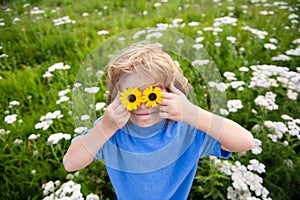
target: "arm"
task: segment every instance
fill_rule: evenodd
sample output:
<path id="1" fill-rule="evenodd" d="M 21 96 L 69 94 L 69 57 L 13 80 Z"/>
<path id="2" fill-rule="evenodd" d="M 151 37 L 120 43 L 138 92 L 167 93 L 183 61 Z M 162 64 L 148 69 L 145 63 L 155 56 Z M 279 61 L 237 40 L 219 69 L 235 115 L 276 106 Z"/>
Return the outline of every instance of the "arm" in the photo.
<path id="1" fill-rule="evenodd" d="M 252 134 L 244 128 L 235 122 L 226 118 L 216 115 L 201 108 L 189 102 L 185 95 L 171 84 L 170 89 L 172 93 L 168 93 L 164 92 L 163 95 L 164 99 L 161 106 L 161 117 L 166 118 L 172 119 L 176 121 L 182 121 L 187 123 L 201 130 L 217 140 L 221 143 L 221 148 L 228 151 L 235 152 L 242 152 L 251 149 L 254 143 Z"/>
<path id="2" fill-rule="evenodd" d="M 68 150 L 63 159 L 64 168 L 68 171 L 75 171 L 83 168 L 89 165 L 93 160 L 95 156 L 99 150 L 116 131 L 124 126 L 128 120 L 130 116 L 129 112 L 125 109 L 123 107 L 120 103 L 117 97 L 114 102 L 107 107 L 104 114 L 102 119 L 96 124 L 96 126 L 89 130 L 87 134 L 74 141 L 70 146 Z"/>

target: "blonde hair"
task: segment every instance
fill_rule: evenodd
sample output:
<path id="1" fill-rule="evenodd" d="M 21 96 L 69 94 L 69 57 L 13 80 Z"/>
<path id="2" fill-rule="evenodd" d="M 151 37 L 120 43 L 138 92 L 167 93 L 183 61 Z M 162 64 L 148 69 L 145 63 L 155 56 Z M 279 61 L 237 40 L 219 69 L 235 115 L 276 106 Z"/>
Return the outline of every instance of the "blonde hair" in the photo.
<path id="1" fill-rule="evenodd" d="M 132 73 L 137 73 L 143 76 L 151 76 L 155 83 L 164 84 L 162 85 L 168 89 L 171 82 L 173 82 L 175 87 L 182 91 L 186 96 L 188 93 L 188 81 L 186 77 L 185 77 L 181 68 L 175 64 L 174 60 L 165 52 L 156 46 L 152 44 L 139 43 L 129 47 L 125 49 L 119 53 L 112 59 L 108 65 L 108 69 L 107 82 L 109 89 L 108 105 L 110 104 L 116 95 L 116 88 L 114 88 L 118 86 L 118 83 L 123 76 Z"/>

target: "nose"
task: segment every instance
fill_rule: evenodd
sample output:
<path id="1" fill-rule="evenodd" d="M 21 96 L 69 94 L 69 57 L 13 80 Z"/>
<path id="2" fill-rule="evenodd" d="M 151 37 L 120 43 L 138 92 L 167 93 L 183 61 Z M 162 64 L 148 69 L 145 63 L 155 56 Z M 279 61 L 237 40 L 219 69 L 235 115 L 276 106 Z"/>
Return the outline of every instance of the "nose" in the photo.
<path id="1" fill-rule="evenodd" d="M 144 109 L 148 107 L 145 105 L 147 104 L 143 103 L 140 105 L 140 109 Z"/>

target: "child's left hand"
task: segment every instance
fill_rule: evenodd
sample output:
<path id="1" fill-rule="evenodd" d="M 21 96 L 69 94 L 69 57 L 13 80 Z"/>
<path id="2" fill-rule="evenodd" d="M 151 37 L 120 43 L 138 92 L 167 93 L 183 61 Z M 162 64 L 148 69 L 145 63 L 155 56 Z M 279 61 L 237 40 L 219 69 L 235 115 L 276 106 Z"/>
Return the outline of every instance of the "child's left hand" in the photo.
<path id="1" fill-rule="evenodd" d="M 160 116 L 163 118 L 167 118 L 176 121 L 180 121 L 189 122 L 191 117 L 196 117 L 193 112 L 197 111 L 196 106 L 189 101 L 185 95 L 185 94 L 175 87 L 173 83 L 171 83 L 169 88 L 171 92 L 162 92 L 163 96 L 162 105 L 161 103 L 160 110 Z"/>

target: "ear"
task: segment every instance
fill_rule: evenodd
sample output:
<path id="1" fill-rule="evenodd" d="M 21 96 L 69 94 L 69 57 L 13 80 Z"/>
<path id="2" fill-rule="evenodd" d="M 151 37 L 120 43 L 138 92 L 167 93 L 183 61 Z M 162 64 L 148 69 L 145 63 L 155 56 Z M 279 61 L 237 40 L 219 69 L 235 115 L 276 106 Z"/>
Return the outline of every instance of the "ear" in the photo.
<path id="1" fill-rule="evenodd" d="M 181 91 L 174 86 L 173 82 L 172 81 L 169 88 L 171 92 L 179 95 L 183 94 Z"/>

